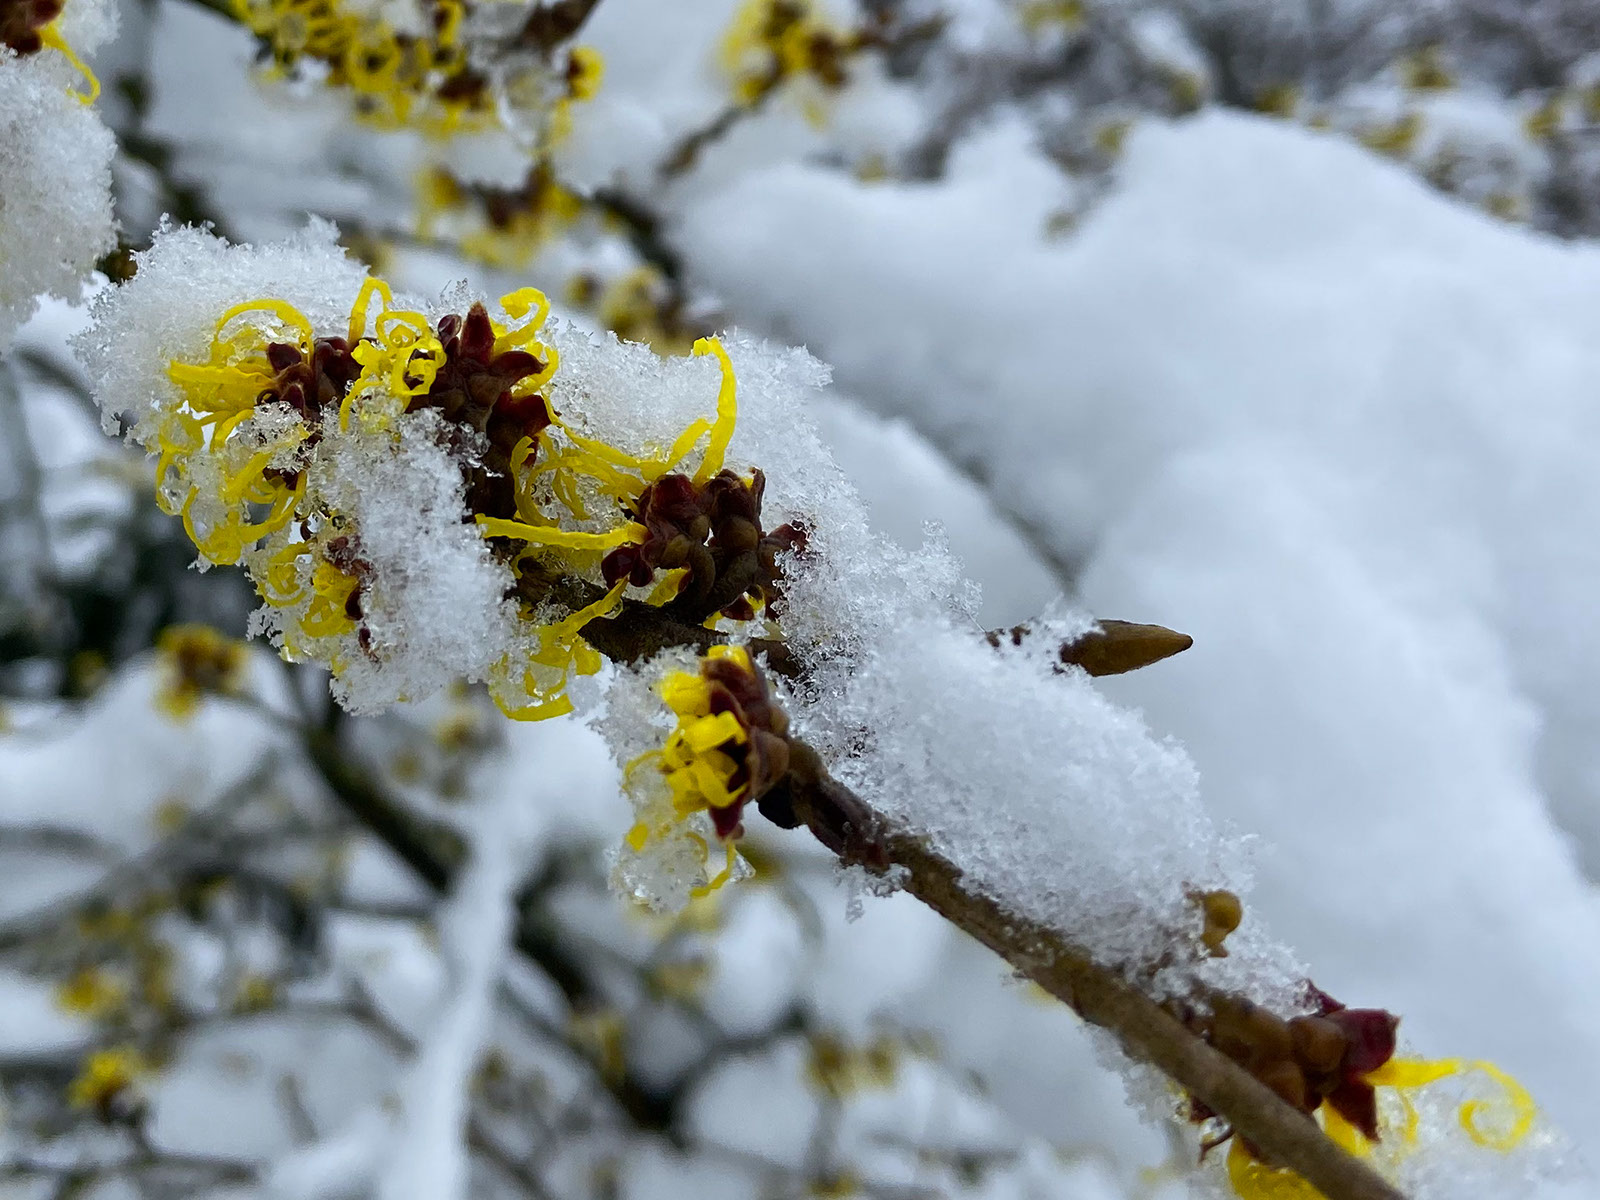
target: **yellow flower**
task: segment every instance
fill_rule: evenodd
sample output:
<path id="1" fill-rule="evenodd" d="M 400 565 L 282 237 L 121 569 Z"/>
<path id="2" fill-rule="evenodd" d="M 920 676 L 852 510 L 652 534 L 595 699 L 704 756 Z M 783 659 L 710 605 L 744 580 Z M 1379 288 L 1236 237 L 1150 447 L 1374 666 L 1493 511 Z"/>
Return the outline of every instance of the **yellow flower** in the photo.
<path id="1" fill-rule="evenodd" d="M 1399 1119 L 1386 1122 L 1384 1141 L 1375 1144 L 1330 1105 L 1319 1109 L 1326 1134 L 1348 1152 L 1366 1159 L 1381 1151 L 1385 1165 L 1396 1164 L 1415 1152 L 1420 1141 L 1421 1118 L 1408 1093 L 1453 1077 L 1475 1072 L 1487 1078 L 1495 1090 L 1493 1097 L 1464 1100 L 1456 1109 L 1457 1122 L 1474 1145 L 1507 1154 L 1527 1137 L 1537 1116 L 1536 1104 L 1520 1083 L 1491 1063 L 1454 1059 L 1434 1061 L 1395 1058 L 1363 1076 L 1364 1082 L 1395 1098 Z M 1322 1194 L 1294 1172 L 1263 1165 L 1236 1138 L 1227 1159 L 1228 1176 L 1235 1193 L 1245 1200 L 1320 1200 Z"/>
<path id="2" fill-rule="evenodd" d="M 69 1085 L 67 1096 L 69 1103 L 75 1108 L 96 1110 L 105 1120 L 113 1116 L 114 1106 L 128 1097 L 138 1078 L 147 1072 L 148 1067 L 141 1055 L 133 1047 L 121 1046 L 91 1053 L 85 1060 L 78 1074 Z"/>
<path id="3" fill-rule="evenodd" d="M 101 1019 L 116 1011 L 127 999 L 127 986 L 99 967 L 88 967 L 77 972 L 58 986 L 56 996 L 57 1004 L 65 1010 L 95 1020 Z"/>
<path id="4" fill-rule="evenodd" d="M 807 78 L 828 91 L 838 91 L 848 82 L 847 63 L 867 42 L 859 35 L 833 26 L 823 18 L 814 0 L 746 0 L 734 17 L 719 47 L 720 66 L 731 82 L 736 103 L 745 107 L 755 106 L 789 80 Z M 821 125 L 826 112 L 814 101 L 806 105 L 806 115 L 813 124 Z"/>
<path id="5" fill-rule="evenodd" d="M 205 695 L 237 695 L 243 688 L 249 652 L 244 644 L 204 625 L 187 624 L 168 627 L 157 638 L 157 651 L 162 677 L 156 696 L 157 708 L 174 719 L 183 720 L 193 715 Z"/>
<path id="6" fill-rule="evenodd" d="M 698 813 L 707 813 L 717 836 L 725 842 L 726 865 L 697 895 L 716 890 L 730 879 L 737 858 L 733 843 L 740 831 L 744 805 L 763 796 L 788 770 L 787 717 L 773 699 L 763 674 L 757 670 L 745 648 L 737 646 L 713 646 L 701 661 L 699 673 L 673 672 L 660 685 L 661 697 L 678 722 L 661 747 L 632 760 L 625 771 L 625 785 L 637 786 L 639 771 L 653 766 L 665 781 L 669 801 L 661 812 L 648 805 L 625 839 L 630 849 L 640 854 L 650 842 L 681 832 L 684 821 Z M 705 845 L 703 857 L 709 861 L 710 847 Z"/>

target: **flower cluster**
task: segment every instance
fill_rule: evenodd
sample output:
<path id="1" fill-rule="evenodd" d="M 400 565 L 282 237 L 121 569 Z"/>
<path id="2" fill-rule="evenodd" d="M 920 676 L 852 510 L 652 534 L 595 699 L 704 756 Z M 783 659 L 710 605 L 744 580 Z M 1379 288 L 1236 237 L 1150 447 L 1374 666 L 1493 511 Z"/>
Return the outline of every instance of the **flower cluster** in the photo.
<path id="1" fill-rule="evenodd" d="M 1308 984 L 1311 1012 L 1286 1019 L 1247 999 L 1223 993 L 1212 997 L 1207 1012 L 1187 1014 L 1189 1025 L 1217 1049 L 1241 1065 L 1293 1107 L 1320 1118 L 1327 1135 L 1352 1154 L 1367 1157 L 1383 1142 L 1397 1159 L 1417 1144 L 1420 1117 L 1407 1092 L 1468 1072 L 1479 1072 L 1501 1090 L 1501 1101 L 1491 1116 L 1487 1099 L 1470 1099 L 1459 1105 L 1458 1120 L 1474 1143 L 1502 1151 L 1513 1149 L 1528 1134 L 1537 1112 L 1523 1087 L 1490 1063 L 1396 1058 L 1398 1017 L 1386 1010 L 1349 1008 Z M 1246 1138 L 1235 1138 L 1226 1166 L 1234 1190 L 1247 1200 L 1312 1200 L 1319 1194 L 1296 1176 L 1273 1167 Z M 1380 1107 L 1380 1088 L 1394 1096 L 1399 1115 L 1391 1121 Z M 1191 1101 L 1191 1117 L 1204 1123 L 1216 1114 L 1199 1101 Z M 1227 1129 L 1204 1145 L 1207 1151 L 1234 1135 Z"/>
<path id="2" fill-rule="evenodd" d="M 497 128 L 500 103 L 516 96 L 516 108 L 533 114 L 542 122 L 541 141 L 558 142 L 570 125 L 570 105 L 595 95 L 602 65 L 592 48 L 573 47 L 554 69 L 527 54 L 515 55 L 495 50 L 487 41 L 479 47 L 470 36 L 472 9 L 464 0 L 423 0 L 410 12 L 403 5 L 387 8 L 385 16 L 335 0 L 233 0 L 236 16 L 256 37 L 276 77 L 312 77 L 351 94 L 356 117 L 379 128 L 411 128 L 439 138 Z"/>
<path id="3" fill-rule="evenodd" d="M 342 700 L 364 707 L 431 693 L 460 675 L 488 680 L 503 711 L 524 720 L 570 711 L 569 679 L 598 672 L 601 658 L 580 636 L 586 625 L 615 613 L 634 589 L 633 603 L 669 607 L 673 617 L 749 619 L 777 593 L 779 554 L 801 540 L 791 526 L 766 535 L 759 524 L 763 477 L 723 469 L 737 417 L 737 386 L 730 357 L 715 338 L 696 343 L 694 358 L 713 358 L 720 376 L 713 413 L 690 420 L 669 441 L 626 444 L 590 433 L 579 380 L 569 388 L 579 406 L 560 413 L 549 398 L 562 356 L 542 335 L 550 307 L 541 293 L 528 288 L 502 297 L 495 312 L 483 301 L 459 302 L 434 315 L 341 262 L 337 273 L 356 285 L 342 320 L 329 321 L 332 302 L 284 299 L 305 285 L 289 277 L 313 264 L 296 248 L 276 268 L 285 292 L 231 300 L 212 313 L 204 336 L 187 335 L 163 363 L 161 383 L 134 420 L 131 435 L 154 453 L 158 503 L 183 522 L 205 565 L 243 563 L 266 605 L 254 621 L 290 657 L 329 665 Z M 186 258 L 213 268 L 252 256 L 190 230 L 159 237 L 134 280 L 100 302 L 101 328 L 117 326 L 94 350 L 106 405 L 127 401 L 107 379 L 125 370 L 130 353 L 149 358 L 138 313 Z M 238 297 L 241 283 L 232 279 L 217 297 Z"/>
<path id="4" fill-rule="evenodd" d="M 767 679 L 743 646 L 712 646 L 694 671 L 674 671 L 660 683 L 660 697 L 677 722 L 662 744 L 634 758 L 625 769 L 625 785 L 634 803 L 636 820 L 625 841 L 630 858 L 618 862 L 621 877 L 641 867 L 648 849 L 658 868 L 683 876 L 690 896 L 702 896 L 721 887 L 741 870 L 735 848 L 745 807 L 763 796 L 789 771 L 788 717 L 776 702 Z M 711 875 L 713 856 L 706 831 L 722 841 L 724 864 Z"/>

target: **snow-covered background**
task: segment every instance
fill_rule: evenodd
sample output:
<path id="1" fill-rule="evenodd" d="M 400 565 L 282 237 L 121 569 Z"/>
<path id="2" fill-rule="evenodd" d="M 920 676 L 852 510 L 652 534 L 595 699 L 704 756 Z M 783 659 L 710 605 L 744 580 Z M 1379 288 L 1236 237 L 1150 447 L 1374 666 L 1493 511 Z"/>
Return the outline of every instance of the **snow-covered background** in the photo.
<path id="1" fill-rule="evenodd" d="M 1334 996 L 1402 1014 L 1405 1041 L 1430 1056 L 1493 1060 L 1533 1092 L 1560 1164 L 1540 1195 L 1600 1196 L 1584 1162 L 1600 1162 L 1600 893 L 1600 260 L 1591 176 L 1600 30 L 1583 5 L 1170 3 L 837 5 L 839 28 L 893 12 L 902 42 L 858 54 L 841 89 L 795 79 L 668 171 L 685 141 L 729 109 L 730 83 L 716 63 L 734 0 L 601 0 L 579 37 L 605 58 L 605 82 L 548 161 L 587 208 L 491 264 L 462 251 L 471 205 L 419 220 L 419 174 L 448 168 L 460 186 L 524 171 L 524 151 L 490 137 L 447 147 L 358 125 L 327 88 L 261 80 L 249 33 L 205 5 L 165 0 L 124 10 L 120 37 L 98 55 L 124 241 L 142 247 L 162 211 L 250 240 L 281 237 L 321 214 L 397 283 L 430 294 L 459 278 L 490 291 L 536 283 L 572 321 L 658 342 L 725 326 L 807 348 L 834 371 L 814 417 L 879 529 L 910 549 L 942 538 L 980 589 L 983 627 L 1023 622 L 1066 600 L 1099 616 L 1165 624 L 1196 639 L 1180 657 L 1094 686 L 1188 751 L 1215 822 L 1254 841 L 1250 908 Z M 182 619 L 242 634 L 249 599 L 229 572 L 192 573 L 180 531 L 151 508 L 145 464 L 101 435 L 66 346 L 84 311 L 50 299 L 0 362 L 0 1123 L 0 1196 L 318 1197 L 960 1195 L 1170 1200 L 1189 1194 L 1193 1141 L 1144 1123 L 1081 1023 L 908 896 L 860 897 L 819 848 L 752 824 L 754 877 L 669 920 L 635 914 L 606 890 L 604 854 L 630 822 L 610 755 L 581 720 L 511 726 L 468 689 L 376 719 L 327 715 L 324 679 L 252 650 L 246 692 L 180 721 L 162 712 L 155 632 Z M 362 787 L 465 853 L 447 897 L 360 826 L 338 787 Z M 138 1056 L 116 1112 L 86 1114 L 63 1100 L 93 1050 Z M 301 733 L 341 737 L 366 783 L 330 774 Z"/>

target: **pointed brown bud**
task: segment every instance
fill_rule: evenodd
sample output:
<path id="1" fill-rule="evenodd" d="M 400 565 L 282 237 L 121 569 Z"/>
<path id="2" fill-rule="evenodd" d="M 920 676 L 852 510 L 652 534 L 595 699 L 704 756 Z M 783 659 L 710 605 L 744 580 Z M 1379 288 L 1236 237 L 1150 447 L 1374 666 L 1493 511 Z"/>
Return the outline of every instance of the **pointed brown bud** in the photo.
<path id="1" fill-rule="evenodd" d="M 1111 620 L 1101 620 L 1098 629 L 1061 648 L 1060 658 L 1063 664 L 1080 666 L 1091 676 L 1103 676 L 1124 673 L 1150 665 L 1188 649 L 1193 643 L 1192 637 L 1158 625 L 1140 624 Z"/>

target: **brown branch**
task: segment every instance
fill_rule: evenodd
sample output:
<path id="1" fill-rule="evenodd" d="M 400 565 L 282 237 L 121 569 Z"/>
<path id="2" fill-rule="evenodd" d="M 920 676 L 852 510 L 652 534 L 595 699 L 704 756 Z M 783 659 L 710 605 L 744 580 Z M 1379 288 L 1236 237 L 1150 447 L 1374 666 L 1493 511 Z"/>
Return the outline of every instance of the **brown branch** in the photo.
<path id="1" fill-rule="evenodd" d="M 804 825 L 843 861 L 883 874 L 893 871 L 904 888 L 1076 1011 L 1083 1019 L 1113 1033 L 1132 1058 L 1153 1065 L 1222 1118 L 1271 1161 L 1298 1172 L 1330 1200 L 1403 1200 L 1402 1195 L 1365 1164 L 1338 1148 L 1317 1125 L 1138 989 L 1116 967 L 1100 964 L 1058 932 L 1014 912 L 967 884 L 958 866 L 929 848 L 921 836 L 892 827 L 863 799 L 831 777 L 813 749 L 791 740 L 792 768 L 785 780 L 761 801 L 762 810 L 782 826 Z M 449 889 L 465 850 L 449 830 L 416 821 L 346 762 L 332 730 L 312 736 L 311 757 L 342 803 L 437 889 Z M 703 650 L 726 639 L 721 634 L 680 622 L 655 607 L 628 601 L 615 616 L 591 621 L 581 632 L 605 656 L 624 663 L 641 661 L 670 646 Z M 1189 638 L 1158 627 L 1104 621 L 1097 632 L 1059 649 L 1061 660 L 1097 674 L 1129 670 L 1128 654 L 1153 661 L 1188 646 Z M 525 909 L 517 930 L 517 947 L 547 970 L 577 1008 L 593 999 L 585 969 L 565 956 L 549 929 Z M 615 1093 L 636 1120 L 651 1128 L 671 1128 L 671 1115 L 663 1097 L 628 1080 Z M 579 608 L 600 592 L 595 585 L 567 578 L 548 582 L 544 595 Z M 799 666 L 782 641 L 756 642 L 776 672 L 795 676 Z M 992 642 L 1022 641 L 1025 632 L 989 635 Z"/>
<path id="2" fill-rule="evenodd" d="M 1133 1058 L 1155 1066 L 1218 1114 L 1272 1161 L 1292 1168 L 1333 1200 L 1400 1200 L 1400 1194 L 1370 1168 L 1334 1145 L 1314 1122 L 1205 1041 L 1109 966 L 1101 965 L 1056 932 L 1009 911 L 965 883 L 958 867 L 933 851 L 916 835 L 890 829 L 867 802 L 831 778 L 814 750 L 791 739 L 792 766 L 789 777 L 761 807 L 780 824 L 802 823 L 843 861 L 884 873 L 894 869 L 910 892 L 1064 1002 L 1088 1022 L 1110 1030 Z M 1188 649 L 1192 638 L 1159 626 L 1102 620 L 1097 630 L 1059 648 L 1059 659 L 1096 675 L 1122 673 Z M 615 617 L 589 623 L 582 635 L 604 654 L 622 662 L 638 661 L 669 645 L 690 646 L 700 650 L 723 638 L 700 627 L 683 626 L 650 605 L 629 604 Z M 799 666 L 782 642 L 762 642 L 778 673 L 796 675 Z M 1012 631 L 987 635 L 992 644 L 1021 644 L 1032 631 L 1021 625 Z"/>
<path id="3" fill-rule="evenodd" d="M 767 86 L 748 103 L 730 105 L 718 113 L 711 121 L 683 136 L 665 156 L 658 172 L 661 178 L 668 179 L 682 174 L 694 166 L 703 150 L 724 137 L 739 123 L 761 111 L 776 90 L 775 86 Z"/>
<path id="4" fill-rule="evenodd" d="M 392 795 L 354 758 L 343 734 L 349 719 L 334 705 L 323 728 L 303 731 L 307 756 L 338 804 L 394 852 L 437 893 L 449 894 L 467 859 L 467 845 L 449 825 L 421 817 Z M 533 903 L 521 903 L 513 937 L 517 950 L 556 984 L 575 1013 L 602 1007 L 606 999 L 591 971 L 560 944 L 554 930 Z M 604 1081 L 614 1100 L 639 1127 L 676 1136 L 678 1096 L 650 1086 L 626 1069 L 619 1079 Z M 519 900 L 538 889 L 537 882 Z"/>
<path id="5" fill-rule="evenodd" d="M 1325 1136 L 1318 1125 L 1201 1038 L 1116 971 L 1099 964 L 1057 932 L 1012 911 L 966 884 L 960 868 L 928 847 L 921 836 L 889 828 L 864 800 L 830 777 L 814 750 L 791 740 L 792 767 L 784 799 L 818 839 L 844 861 L 881 873 L 895 868 L 903 887 L 1089 1021 L 1113 1033 L 1131 1057 L 1155 1066 L 1225 1119 L 1273 1162 L 1293 1169 L 1331 1200 L 1403 1200 L 1402 1194 L 1364 1163 L 1352 1157 Z"/>

